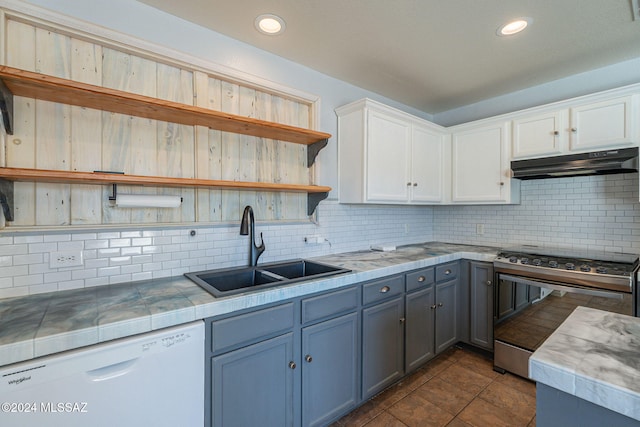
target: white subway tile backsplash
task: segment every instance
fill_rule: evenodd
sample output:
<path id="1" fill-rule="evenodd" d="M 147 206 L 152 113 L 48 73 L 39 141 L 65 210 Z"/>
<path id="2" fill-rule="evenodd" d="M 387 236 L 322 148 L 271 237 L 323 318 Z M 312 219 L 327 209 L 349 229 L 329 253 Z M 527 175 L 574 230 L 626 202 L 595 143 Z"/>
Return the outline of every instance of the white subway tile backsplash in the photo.
<path id="1" fill-rule="evenodd" d="M 318 223 L 262 223 L 257 216 L 256 233 L 263 233 L 267 250 L 260 259 L 260 263 L 367 249 L 373 244 L 385 243 L 399 245 L 435 240 L 447 242 L 500 246 L 523 244 L 548 245 L 640 253 L 640 204 L 638 200 L 638 174 L 627 174 L 620 176 L 565 178 L 522 182 L 520 205 L 500 206 L 375 206 L 341 205 L 334 201 L 323 201 L 318 208 Z M 0 298 L 20 295 L 181 275 L 185 272 L 242 265 L 247 262 L 248 236 L 239 236 L 239 217 L 238 224 L 116 231 L 17 235 L 0 237 Z M 64 269 L 49 269 L 49 253 L 67 248 L 83 250 L 84 266 Z M 319 234 L 329 241 L 319 244 L 305 244 L 302 238 Z M 477 223 L 484 223 L 484 235 L 475 234 Z M 196 231 L 196 236 L 189 235 L 192 229 Z"/>

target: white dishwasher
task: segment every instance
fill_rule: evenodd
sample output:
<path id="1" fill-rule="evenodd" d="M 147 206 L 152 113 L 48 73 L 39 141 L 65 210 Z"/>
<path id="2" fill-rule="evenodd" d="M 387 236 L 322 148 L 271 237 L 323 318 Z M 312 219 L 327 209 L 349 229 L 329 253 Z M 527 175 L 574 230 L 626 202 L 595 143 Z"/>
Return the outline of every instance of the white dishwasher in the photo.
<path id="1" fill-rule="evenodd" d="M 0 405 L 0 426 L 63 426 L 67 427 L 80 426 L 204 426 L 204 322 L 198 322 L 117 340 L 19 363 L 0 368 Z"/>

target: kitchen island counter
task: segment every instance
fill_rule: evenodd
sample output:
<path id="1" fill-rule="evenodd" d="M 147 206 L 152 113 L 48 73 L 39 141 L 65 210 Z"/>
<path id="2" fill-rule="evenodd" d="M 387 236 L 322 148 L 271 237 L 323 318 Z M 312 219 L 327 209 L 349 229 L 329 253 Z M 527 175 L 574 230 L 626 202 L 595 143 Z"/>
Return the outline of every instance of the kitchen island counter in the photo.
<path id="1" fill-rule="evenodd" d="M 568 425 L 640 425 L 640 349 L 640 318 L 579 306 L 562 324 L 534 353 L 529 360 L 530 377 L 538 383 L 538 408 L 537 421 L 543 426 L 545 417 L 551 417 L 557 421 L 559 416 L 567 418 Z M 620 417 L 612 424 L 607 422 L 608 417 Z M 540 398 L 541 389 L 546 395 Z"/>
<path id="2" fill-rule="evenodd" d="M 350 273 L 219 298 L 215 298 L 190 280 L 182 276 L 10 298 L 0 300 L 0 366 L 6 365 L 50 354 L 143 333 L 192 321 L 328 290 L 460 259 L 492 262 L 499 249 L 489 247 L 433 242 L 398 247 L 396 251 L 382 252 L 366 250 L 318 257 L 313 260 L 349 269 Z"/>

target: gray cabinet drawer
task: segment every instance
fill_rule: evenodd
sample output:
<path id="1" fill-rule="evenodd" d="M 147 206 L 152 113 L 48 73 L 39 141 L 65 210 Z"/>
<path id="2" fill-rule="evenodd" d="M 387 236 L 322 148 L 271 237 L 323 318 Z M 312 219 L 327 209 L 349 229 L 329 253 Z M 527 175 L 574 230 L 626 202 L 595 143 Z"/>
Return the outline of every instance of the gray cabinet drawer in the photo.
<path id="1" fill-rule="evenodd" d="M 363 305 L 364 305 L 390 298 L 390 297 L 402 294 L 404 291 L 404 276 L 396 276 L 384 279 L 383 279 L 368 283 L 363 286 Z"/>
<path id="2" fill-rule="evenodd" d="M 452 262 L 454 263 L 449 263 L 436 266 L 436 279 L 435 277 L 436 282 L 440 282 L 445 280 L 449 280 L 458 277 L 459 271 L 459 262 Z"/>
<path id="3" fill-rule="evenodd" d="M 212 350 L 214 353 L 232 349 L 237 347 L 251 344 L 260 340 L 266 338 L 290 331 L 294 325 L 294 302 L 284 304 L 224 319 L 213 321 L 211 324 L 211 332 Z"/>
<path id="4" fill-rule="evenodd" d="M 434 267 L 429 267 L 431 268 L 424 269 L 409 273 L 406 276 L 406 291 L 408 292 L 428 286 L 434 283 L 435 278 L 434 273 Z"/>
<path id="5" fill-rule="evenodd" d="M 332 316 L 355 310 L 358 306 L 358 292 L 357 288 L 353 287 L 305 299 L 301 301 L 301 320 L 303 324 L 314 321 L 331 317 Z"/>

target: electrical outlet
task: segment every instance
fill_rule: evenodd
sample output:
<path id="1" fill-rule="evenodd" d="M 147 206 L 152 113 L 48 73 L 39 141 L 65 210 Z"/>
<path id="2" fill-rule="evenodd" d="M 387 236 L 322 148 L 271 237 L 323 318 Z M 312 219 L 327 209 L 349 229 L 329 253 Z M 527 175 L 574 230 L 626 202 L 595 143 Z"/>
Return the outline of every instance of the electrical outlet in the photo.
<path id="1" fill-rule="evenodd" d="M 314 236 L 309 236 L 304 238 L 305 243 L 312 244 L 317 244 L 322 243 L 326 240 L 321 236 L 316 235 Z"/>
<path id="2" fill-rule="evenodd" d="M 476 234 L 479 235 L 484 235 L 485 228 L 484 230 L 484 224 L 478 223 L 480 224 L 476 224 Z"/>
<path id="3" fill-rule="evenodd" d="M 83 254 L 81 250 L 77 251 L 66 251 L 52 252 L 50 255 L 50 268 L 56 268 L 78 266 L 83 266 Z"/>

